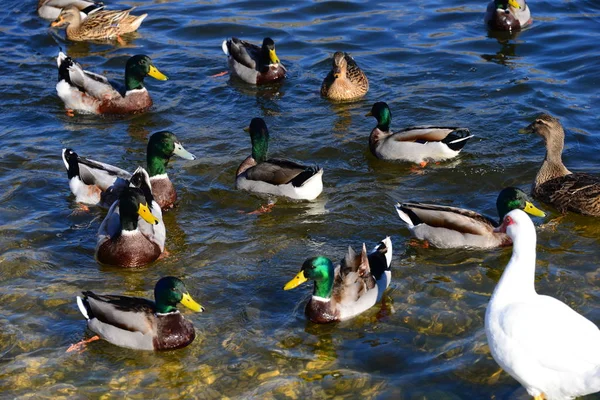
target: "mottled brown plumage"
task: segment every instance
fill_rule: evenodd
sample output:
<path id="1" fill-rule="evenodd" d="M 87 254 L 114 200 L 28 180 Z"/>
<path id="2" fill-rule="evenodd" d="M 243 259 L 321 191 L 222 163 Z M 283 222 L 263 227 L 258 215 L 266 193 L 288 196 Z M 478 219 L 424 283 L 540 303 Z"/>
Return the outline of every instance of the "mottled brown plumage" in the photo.
<path id="1" fill-rule="evenodd" d="M 321 95 L 332 100 L 350 100 L 357 99 L 363 96 L 368 92 L 369 84 L 367 77 L 351 56 L 343 52 L 336 52 L 333 57 L 332 69 L 323 81 L 321 88 Z"/>
<path id="2" fill-rule="evenodd" d="M 552 205 L 563 213 L 570 211 L 589 216 L 600 217 L 600 178 L 586 173 L 571 173 L 564 165 L 562 161 L 562 153 L 564 146 L 564 130 L 558 119 L 546 114 L 542 114 L 531 124 L 526 129 L 530 132 L 534 132 L 544 138 L 546 149 L 546 156 L 532 186 L 532 195 L 541 201 Z"/>
<path id="3" fill-rule="evenodd" d="M 155 200 L 163 210 L 173 208 L 175 203 L 177 199 L 177 195 L 176 190 L 173 184 L 168 177 L 151 177 L 150 180 L 152 187 L 152 189 Z"/>
<path id="4" fill-rule="evenodd" d="M 103 40 L 115 38 L 120 35 L 136 31 L 147 16 L 147 14 L 136 16 L 129 15 L 133 8 L 127 10 L 97 11 L 91 14 L 82 21 L 79 10 L 74 5 L 63 9 L 58 17 L 51 25 L 53 27 L 59 27 L 66 26 L 66 35 L 69 40 L 77 41 L 94 40 Z"/>

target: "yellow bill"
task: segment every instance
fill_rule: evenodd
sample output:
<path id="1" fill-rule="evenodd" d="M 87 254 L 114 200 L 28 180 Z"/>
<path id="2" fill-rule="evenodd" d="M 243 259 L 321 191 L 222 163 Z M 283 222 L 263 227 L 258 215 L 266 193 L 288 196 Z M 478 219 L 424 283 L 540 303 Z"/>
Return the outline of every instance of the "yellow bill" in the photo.
<path id="1" fill-rule="evenodd" d="M 508 2 L 509 6 L 510 6 L 517 9 L 521 9 L 521 7 L 517 1 L 518 0 L 508 0 Z"/>
<path id="2" fill-rule="evenodd" d="M 168 80 L 168 77 L 162 73 L 153 65 L 151 65 L 149 70 L 148 75 L 158 80 L 162 80 L 163 81 Z"/>
<path id="3" fill-rule="evenodd" d="M 248 126 L 249 127 L 245 127 L 242 129 L 246 132 L 250 132 L 250 127 Z"/>
<path id="4" fill-rule="evenodd" d="M 372 112 L 370 110 L 366 115 L 365 113 L 365 117 L 373 116 Z"/>
<path id="5" fill-rule="evenodd" d="M 59 16 L 56 20 L 51 23 L 51 27 L 58 27 L 62 25 L 64 21 L 63 17 L 61 16 Z"/>
<path id="6" fill-rule="evenodd" d="M 287 283 L 286 284 L 283 289 L 285 290 L 289 290 L 295 288 L 308 280 L 304 274 L 304 270 L 301 270 L 294 278 Z"/>
<path id="7" fill-rule="evenodd" d="M 143 219 L 150 224 L 155 225 L 159 224 L 159 219 L 154 216 L 151 212 L 149 208 L 146 204 L 140 204 L 138 208 L 138 213 L 142 219 Z"/>
<path id="8" fill-rule="evenodd" d="M 525 206 L 524 211 L 532 215 L 539 217 L 545 217 L 546 215 L 543 211 L 534 206 L 532 203 L 527 201 Z"/>
<path id="9" fill-rule="evenodd" d="M 189 293 L 184 293 L 182 299 L 180 303 L 191 310 L 197 312 L 202 312 L 205 310 L 202 306 L 192 299 L 192 298 Z"/>
<path id="10" fill-rule="evenodd" d="M 272 64 L 279 64 L 280 62 L 280 60 L 278 58 L 274 49 L 269 49 L 269 54 L 270 60 Z"/>

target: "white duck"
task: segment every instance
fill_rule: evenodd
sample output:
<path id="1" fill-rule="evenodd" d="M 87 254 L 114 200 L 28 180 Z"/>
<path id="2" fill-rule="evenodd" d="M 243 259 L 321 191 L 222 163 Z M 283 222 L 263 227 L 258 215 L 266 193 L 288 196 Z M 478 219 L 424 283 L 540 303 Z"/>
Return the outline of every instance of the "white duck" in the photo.
<path id="1" fill-rule="evenodd" d="M 501 367 L 524 386 L 528 393 L 537 400 L 570 399 L 600 391 L 600 331 L 597 326 L 562 302 L 552 297 L 537 294 L 534 286 L 536 250 L 536 233 L 532 221 L 522 210 L 516 209 L 506 215 L 499 229 L 506 232 L 513 241 L 512 257 L 492 295 L 485 317 L 485 328 L 491 354 Z"/>

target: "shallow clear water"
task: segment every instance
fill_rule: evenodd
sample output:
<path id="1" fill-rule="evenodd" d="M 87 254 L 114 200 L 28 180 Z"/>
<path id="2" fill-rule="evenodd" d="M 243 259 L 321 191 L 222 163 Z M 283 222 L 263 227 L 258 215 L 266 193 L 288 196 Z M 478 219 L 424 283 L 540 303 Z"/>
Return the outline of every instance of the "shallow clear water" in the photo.
<path id="1" fill-rule="evenodd" d="M 486 303 L 510 256 L 510 250 L 481 251 L 421 249 L 410 246 L 408 233 L 392 209 L 395 201 L 416 200 L 466 207 L 494 216 L 497 191 L 511 184 L 528 189 L 545 153 L 540 138 L 517 134 L 541 110 L 560 117 L 567 130 L 564 162 L 573 171 L 598 172 L 598 135 L 600 10 L 596 1 L 533 2 L 534 25 L 511 40 L 487 33 L 483 23 L 484 2 L 466 1 L 459 8 L 443 1 L 399 2 L 113 1 L 109 6 L 119 8 L 135 5 L 150 15 L 125 46 L 113 44 L 68 43 L 35 14 L 33 2 L 5 1 L 0 26 L 0 92 L 3 115 L 0 138 L 0 397 L 34 395 L 46 397 L 217 398 L 286 398 L 503 399 L 527 396 L 509 375 L 492 376 L 498 369 L 487 348 L 483 326 Z M 59 152 L 64 147 L 129 170 L 144 164 L 147 136 L 162 129 L 172 130 L 198 159 L 194 161 L 173 160 L 168 170 L 181 198 L 178 208 L 165 214 L 169 257 L 141 270 L 129 271 L 99 266 L 94 260 L 95 234 L 106 211 L 94 208 L 88 213 L 77 213 Z M 154 283 L 165 274 L 181 276 L 196 299 L 208 309 L 204 314 L 184 313 L 197 327 L 197 341 L 183 350 L 157 354 L 120 349 L 105 342 L 93 342 L 83 354 L 64 353 L 69 344 L 91 335 L 73 300 L 81 290 L 151 297 Z M 307 257 L 321 254 L 339 260 L 349 245 L 374 244 L 388 234 L 394 242 L 393 282 L 381 305 L 348 322 L 320 327 L 306 322 L 302 309 L 311 289 L 306 285 L 288 293 L 281 290 Z M 569 214 L 556 225 L 544 224 L 559 215 L 543 206 L 549 213 L 538 233 L 537 290 L 560 298 L 596 323 L 600 323 L 598 268 L 600 222 Z M 66 117 L 55 91 L 55 57 L 60 46 L 89 69 L 120 82 L 125 61 L 131 54 L 148 53 L 170 81 L 146 80 L 156 105 L 150 113 L 126 118 Z M 255 115 L 266 119 L 272 136 L 271 154 L 323 165 L 325 191 L 313 204 L 278 201 L 273 213 L 258 216 L 243 214 L 259 207 L 266 200 L 234 189 L 235 168 L 250 153 L 249 136 L 242 130 Z M 455 161 L 430 166 L 416 174 L 409 165 L 377 161 L 368 151 L 367 138 L 375 119 L 363 117 L 373 102 L 388 101 L 394 116 L 393 129 L 413 124 L 463 125 L 476 136 Z M 225 77 L 209 77 L 227 69 L 220 41 L 233 35 L 259 42 L 266 35 L 275 39 L 278 55 L 289 71 L 289 79 L 280 85 L 256 89 Z M 320 98 L 318 88 L 329 67 L 331 54 L 338 50 L 351 52 L 370 79 L 371 89 L 363 101 L 336 105 Z"/>

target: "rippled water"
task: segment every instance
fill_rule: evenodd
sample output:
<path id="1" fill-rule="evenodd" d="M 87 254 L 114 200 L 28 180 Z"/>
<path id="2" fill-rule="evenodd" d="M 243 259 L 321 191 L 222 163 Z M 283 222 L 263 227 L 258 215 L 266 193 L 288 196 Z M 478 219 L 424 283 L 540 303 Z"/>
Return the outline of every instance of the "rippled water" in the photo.
<path id="1" fill-rule="evenodd" d="M 540 139 L 517 133 L 541 110 L 560 117 L 568 132 L 564 160 L 570 170 L 597 172 L 598 137 L 600 10 L 596 1 L 532 2 L 534 25 L 513 39 L 487 33 L 483 23 L 484 2 L 466 1 L 459 8 L 443 1 L 398 2 L 110 1 L 113 8 L 136 5 L 150 16 L 126 44 L 68 43 L 35 14 L 35 3 L 5 0 L 0 26 L 0 90 L 2 109 L 0 168 L 0 397 L 35 395 L 44 397 L 221 398 L 294 398 L 499 399 L 526 398 L 525 392 L 508 374 L 494 375 L 498 368 L 488 352 L 483 325 L 486 303 L 510 256 L 510 249 L 481 252 L 413 248 L 392 206 L 395 201 L 418 200 L 468 207 L 494 216 L 497 191 L 510 184 L 528 188 L 545 153 Z M 179 207 L 165 214 L 169 257 L 137 272 L 101 267 L 94 261 L 95 233 L 106 211 L 92 208 L 89 213 L 78 213 L 60 157 L 61 147 L 72 147 L 79 153 L 131 170 L 144 163 L 147 135 L 162 129 L 172 130 L 199 160 L 173 160 L 168 171 L 180 194 Z M 73 299 L 82 289 L 151 297 L 155 281 L 165 275 L 182 276 L 191 292 L 208 310 L 203 314 L 184 313 L 197 326 L 197 340 L 185 350 L 156 354 L 123 349 L 97 341 L 81 354 L 64 353 L 68 345 L 90 335 Z M 388 234 L 394 242 L 393 282 L 382 303 L 352 321 L 326 326 L 311 325 L 302 314 L 309 286 L 283 293 L 281 286 L 297 272 L 306 257 L 322 254 L 339 260 L 348 245 L 373 244 Z M 146 82 L 156 104 L 148 114 L 125 118 L 67 117 L 55 92 L 55 57 L 60 46 L 89 69 L 121 81 L 124 61 L 132 54 L 147 53 L 171 80 Z M 544 224 L 558 215 L 546 206 L 550 213 L 539 230 L 537 291 L 558 297 L 595 322 L 600 323 L 598 268 L 600 222 L 568 214 L 559 224 Z M 271 154 L 319 164 L 325 168 L 325 191 L 315 203 L 278 202 L 272 213 L 259 216 L 243 214 L 259 207 L 265 200 L 234 189 L 234 171 L 250 150 L 248 134 L 242 130 L 255 115 L 265 118 L 272 134 Z M 367 138 L 375 120 L 363 116 L 379 99 L 391 104 L 394 128 L 415 124 L 454 124 L 466 126 L 476 135 L 457 160 L 428 167 L 419 175 L 407 165 L 378 161 L 368 152 Z M 259 42 L 266 35 L 275 39 L 279 56 L 289 71 L 289 79 L 281 85 L 257 89 L 223 77 L 209 77 L 227 69 L 220 41 L 233 35 Z M 369 76 L 371 88 L 365 99 L 351 104 L 333 104 L 318 97 L 319 86 L 329 67 L 331 54 L 338 50 L 350 51 Z"/>

